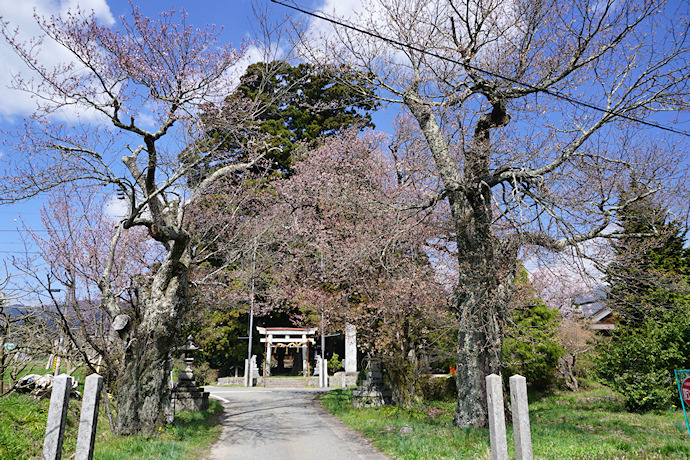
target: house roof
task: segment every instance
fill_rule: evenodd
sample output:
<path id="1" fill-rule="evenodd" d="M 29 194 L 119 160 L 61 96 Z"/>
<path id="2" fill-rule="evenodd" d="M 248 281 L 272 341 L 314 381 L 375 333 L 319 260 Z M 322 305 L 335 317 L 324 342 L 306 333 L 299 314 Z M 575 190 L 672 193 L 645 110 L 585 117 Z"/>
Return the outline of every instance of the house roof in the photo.
<path id="1" fill-rule="evenodd" d="M 589 320 L 590 328 L 594 330 L 610 330 L 615 329 L 615 325 L 612 320 L 611 314 L 614 312 L 607 306 L 605 297 L 601 296 L 591 295 L 577 297 L 572 300 L 572 304 L 582 312 L 585 319 Z"/>

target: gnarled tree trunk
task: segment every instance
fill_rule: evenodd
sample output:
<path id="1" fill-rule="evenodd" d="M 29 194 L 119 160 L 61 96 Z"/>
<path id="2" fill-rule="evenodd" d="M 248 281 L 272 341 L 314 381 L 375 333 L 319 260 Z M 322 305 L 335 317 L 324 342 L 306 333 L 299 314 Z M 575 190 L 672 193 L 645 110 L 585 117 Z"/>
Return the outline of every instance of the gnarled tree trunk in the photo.
<path id="1" fill-rule="evenodd" d="M 171 352 L 175 347 L 180 331 L 180 321 L 187 309 L 188 265 L 173 247 L 166 260 L 158 270 L 149 283 L 143 283 L 137 287 L 138 309 L 139 316 L 133 320 L 127 339 L 123 368 L 118 380 L 118 430 L 121 434 L 142 433 L 150 433 L 169 422 L 172 414 L 171 404 L 170 375 L 172 368 L 172 359 Z"/>

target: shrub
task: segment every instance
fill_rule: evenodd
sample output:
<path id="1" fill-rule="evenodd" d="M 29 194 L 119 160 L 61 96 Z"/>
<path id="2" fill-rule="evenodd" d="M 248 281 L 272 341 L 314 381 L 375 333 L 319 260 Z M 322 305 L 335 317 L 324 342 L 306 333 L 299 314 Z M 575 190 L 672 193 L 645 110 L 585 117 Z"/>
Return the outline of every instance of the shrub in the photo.
<path id="1" fill-rule="evenodd" d="M 560 319 L 558 311 L 547 307 L 542 301 L 533 305 L 524 307 L 516 308 L 511 316 L 512 323 L 508 328 L 508 335 L 503 342 L 503 360 L 507 363 L 504 376 L 519 374 L 526 378 L 531 389 L 542 390 L 555 383 L 559 359 L 563 355 L 564 351 L 557 338 L 557 330 Z"/>
<path id="2" fill-rule="evenodd" d="M 598 376 L 624 397 L 625 405 L 629 411 L 638 412 L 666 408 L 673 404 L 680 404 L 674 377 L 673 369 L 690 369 L 690 350 L 687 345 L 690 340 L 690 319 L 686 307 L 675 311 L 667 311 L 646 319 L 640 326 L 620 325 L 618 329 L 613 331 L 609 340 L 602 340 L 596 366 Z"/>
<path id="3" fill-rule="evenodd" d="M 426 376 L 421 377 L 419 381 L 424 400 L 427 401 L 451 401 L 457 398 L 456 379 L 455 375 L 445 376 L 440 377 Z"/>
<path id="4" fill-rule="evenodd" d="M 342 360 L 339 359 L 339 355 L 335 352 L 332 357 L 329 359 L 327 364 L 329 372 L 331 375 L 340 370 L 343 366 Z"/>

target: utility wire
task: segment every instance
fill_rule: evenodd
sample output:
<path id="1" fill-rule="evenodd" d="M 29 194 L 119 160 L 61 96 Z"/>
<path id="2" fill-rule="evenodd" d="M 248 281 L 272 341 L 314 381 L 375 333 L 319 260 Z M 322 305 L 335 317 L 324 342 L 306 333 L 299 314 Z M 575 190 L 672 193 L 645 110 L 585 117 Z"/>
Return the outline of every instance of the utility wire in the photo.
<path id="1" fill-rule="evenodd" d="M 599 107 L 593 104 L 583 101 L 574 98 L 549 89 L 539 87 L 487 70 L 429 51 L 410 44 L 404 43 L 399 41 L 342 21 L 326 16 L 324 12 L 319 11 L 320 14 L 308 10 L 303 6 L 291 5 L 278 0 L 270 0 L 274 3 L 302 13 L 328 22 L 384 41 L 399 46 L 449 62 L 463 66 L 471 70 L 478 72 L 522 86 L 529 89 L 549 95 L 576 105 L 581 106 L 610 115 L 654 128 L 690 137 L 690 132 L 680 130 L 655 123 Z"/>

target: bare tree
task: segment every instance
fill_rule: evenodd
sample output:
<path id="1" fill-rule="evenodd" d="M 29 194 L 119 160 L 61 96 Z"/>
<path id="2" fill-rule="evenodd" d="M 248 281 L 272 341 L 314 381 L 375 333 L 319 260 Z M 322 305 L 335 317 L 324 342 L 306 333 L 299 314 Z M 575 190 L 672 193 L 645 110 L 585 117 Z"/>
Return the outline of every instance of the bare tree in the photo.
<path id="1" fill-rule="evenodd" d="M 454 226 L 449 237 L 458 250 L 459 274 L 454 300 L 458 322 L 458 403 L 453 422 L 460 427 L 487 425 L 484 376 L 501 370 L 502 333 L 516 273 L 517 261 L 527 248 L 556 252 L 596 237 L 616 237 L 611 225 L 618 211 L 641 198 L 633 195 L 621 201 L 617 185 L 628 182 L 633 172 L 649 193 L 679 192 L 678 179 L 683 176 L 680 165 L 686 153 L 679 142 L 684 134 L 672 126 L 663 130 L 655 127 L 660 119 L 671 126 L 688 106 L 688 3 L 625 0 L 583 1 L 568 0 L 548 2 L 487 0 L 380 0 L 369 3 L 353 22 L 356 30 L 337 17 L 333 31 L 303 43 L 308 58 L 357 70 L 378 87 L 381 100 L 402 105 L 416 121 L 426 143 L 416 153 L 431 156 L 440 184 L 438 195 L 447 201 Z"/>
<path id="2" fill-rule="evenodd" d="M 186 23 L 186 16 L 173 11 L 153 20 L 143 16 L 134 7 L 130 20 L 123 19 L 117 31 L 99 25 L 94 16 L 77 11 L 64 17 L 36 18 L 46 40 L 57 42 L 74 60 L 51 69 L 41 65 L 40 41 L 21 42 L 9 23 L 2 22 L 2 35 L 29 68 L 30 78 L 17 77 L 15 87 L 36 96 L 40 107 L 17 134 L 14 152 L 2 158 L 6 172 L 0 179 L 0 194 L 3 203 L 13 203 L 65 183 L 112 185 L 126 198 L 127 211 L 111 241 L 98 285 L 102 305 L 124 345 L 124 358 L 118 386 L 119 430 L 124 433 L 151 432 L 165 421 L 170 403 L 169 380 L 171 365 L 170 354 L 178 338 L 180 319 L 188 307 L 187 293 L 191 256 L 186 210 L 215 180 L 248 167 L 263 153 L 262 143 L 252 130 L 253 104 L 240 98 L 222 101 L 235 81 L 233 71 L 243 52 L 218 43 L 214 29 L 199 30 Z M 148 273 L 133 280 L 132 311 L 122 311 L 113 282 L 114 259 L 122 232 L 137 227 L 146 229 L 150 238 L 163 248 L 163 260 Z M 219 167 L 191 190 L 181 180 L 201 162 L 215 162 Z M 245 164 L 237 163 L 237 149 L 244 149 Z M 201 111 L 218 115 L 198 117 Z M 233 145 L 235 150 L 221 149 L 222 145 Z"/>
<path id="3" fill-rule="evenodd" d="M 13 275 L 9 273 L 7 266 L 3 264 L 0 271 L 0 396 L 6 395 L 7 390 L 13 388 L 13 383 L 19 375 L 31 362 L 31 357 L 34 341 L 29 339 L 36 336 L 36 331 L 32 326 L 36 323 L 35 309 L 18 304 L 30 293 L 20 289 L 16 289 L 12 282 Z"/>
<path id="4" fill-rule="evenodd" d="M 586 353 L 590 352 L 594 346 L 594 335 L 593 331 L 589 329 L 583 320 L 574 316 L 567 318 L 559 325 L 558 336 L 561 343 L 565 351 L 564 355 L 559 359 L 559 371 L 569 389 L 575 392 L 579 390 L 579 383 L 578 378 L 582 373 L 580 367 L 580 358 Z"/>

